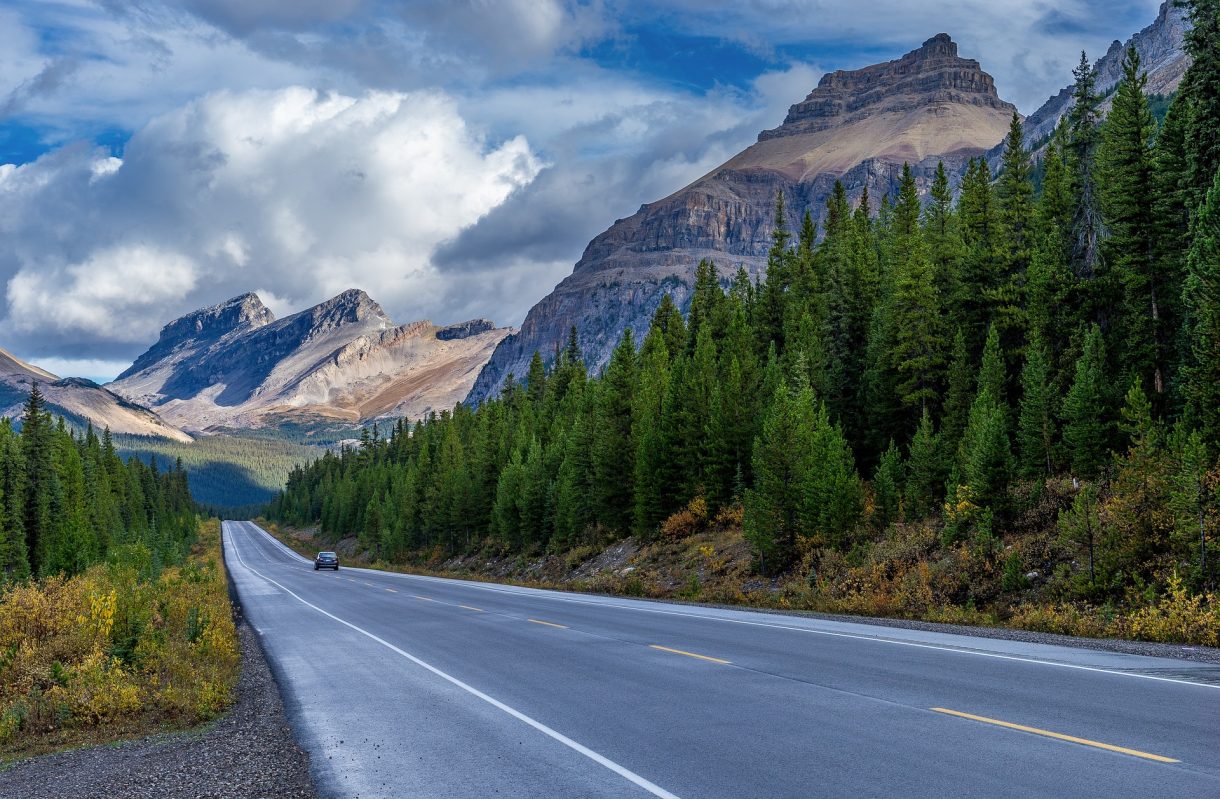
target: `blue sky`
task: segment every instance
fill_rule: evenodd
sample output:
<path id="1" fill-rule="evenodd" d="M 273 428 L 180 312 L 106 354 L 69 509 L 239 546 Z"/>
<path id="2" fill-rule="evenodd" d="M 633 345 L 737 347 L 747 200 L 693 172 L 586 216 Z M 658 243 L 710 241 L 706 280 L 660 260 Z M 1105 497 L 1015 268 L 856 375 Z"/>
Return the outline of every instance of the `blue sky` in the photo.
<path id="1" fill-rule="evenodd" d="M 782 120 L 787 106 L 804 98 L 825 71 L 893 59 L 943 30 L 995 77 L 1000 94 L 1028 114 L 1066 83 L 1082 48 L 1095 55 L 1154 20 L 1157 0 L 933 0 L 929 2 L 809 0 L 674 0 L 652 4 L 629 0 L 78 0 L 7 0 L 0 8 L 0 166 L 0 279 L 5 283 L 0 345 L 60 372 L 108 378 L 153 341 L 161 324 L 186 311 L 256 289 L 278 314 L 298 309 L 354 284 L 369 291 L 398 322 L 427 317 L 443 323 L 481 315 L 512 325 L 569 270 L 588 240 L 611 223 L 710 170 Z"/>

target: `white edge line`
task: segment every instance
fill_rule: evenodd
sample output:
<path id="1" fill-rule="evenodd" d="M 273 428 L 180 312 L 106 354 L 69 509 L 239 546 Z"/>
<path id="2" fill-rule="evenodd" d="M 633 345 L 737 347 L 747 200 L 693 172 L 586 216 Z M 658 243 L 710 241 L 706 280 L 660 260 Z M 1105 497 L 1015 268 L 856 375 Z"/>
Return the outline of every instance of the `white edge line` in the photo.
<path id="1" fill-rule="evenodd" d="M 326 611 L 304 599 L 278 582 L 264 575 L 245 563 L 233 537 L 229 536 L 233 551 L 243 568 L 274 585 L 303 604 L 367 637 L 444 680 L 533 728 L 620 776 L 651 794 L 662 799 L 680 799 L 679 797 L 639 775 L 551 728 L 452 676 L 366 630 Z"/>
<path id="2" fill-rule="evenodd" d="M 350 569 L 399 578 L 443 582 L 486 591 L 608 608 L 713 621 L 881 643 L 1047 666 L 1220 690 L 1220 685 L 1047 660 L 1022 656 L 980 651 L 950 646 L 899 640 L 877 636 L 822 630 L 772 623 L 729 618 L 721 616 L 645 607 L 635 605 L 558 596 L 549 591 L 511 586 L 491 585 L 479 582 L 354 567 Z M 284 545 L 256 525 L 252 525 L 262 534 L 286 549 Z"/>

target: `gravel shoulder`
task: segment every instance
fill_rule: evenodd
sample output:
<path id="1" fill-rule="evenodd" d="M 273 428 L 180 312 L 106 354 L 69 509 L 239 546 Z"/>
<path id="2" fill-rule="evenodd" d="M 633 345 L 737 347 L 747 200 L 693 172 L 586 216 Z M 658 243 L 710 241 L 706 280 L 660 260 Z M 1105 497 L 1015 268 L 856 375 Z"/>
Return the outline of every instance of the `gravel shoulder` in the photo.
<path id="1" fill-rule="evenodd" d="M 162 735 L 116 744 L 68 751 L 17 762 L 0 773 L 0 795 L 6 799 L 166 799 L 313 799 L 316 794 L 310 774 L 308 756 L 297 744 L 284 712 L 283 702 L 255 632 L 240 618 L 238 628 L 242 660 L 236 703 L 226 715 L 196 730 Z"/>

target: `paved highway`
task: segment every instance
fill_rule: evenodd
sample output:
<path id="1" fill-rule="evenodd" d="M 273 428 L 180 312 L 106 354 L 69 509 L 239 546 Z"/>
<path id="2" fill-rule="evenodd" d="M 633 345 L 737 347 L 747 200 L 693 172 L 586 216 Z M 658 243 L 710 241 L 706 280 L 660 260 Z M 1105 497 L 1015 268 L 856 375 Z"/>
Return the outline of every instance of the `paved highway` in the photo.
<path id="1" fill-rule="evenodd" d="M 1220 797 L 1220 669 L 1206 664 L 779 615 L 581 595 L 354 569 L 322 573 L 250 522 L 224 523 L 225 559 L 248 620 L 259 631 L 322 794 L 339 797 L 974 797 Z"/>

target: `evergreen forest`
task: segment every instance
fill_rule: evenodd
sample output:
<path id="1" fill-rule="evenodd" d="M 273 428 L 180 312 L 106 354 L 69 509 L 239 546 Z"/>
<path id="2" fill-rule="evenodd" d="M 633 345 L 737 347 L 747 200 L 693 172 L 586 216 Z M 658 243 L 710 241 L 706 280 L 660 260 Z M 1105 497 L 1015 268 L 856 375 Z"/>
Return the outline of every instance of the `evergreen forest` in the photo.
<path id="1" fill-rule="evenodd" d="M 1215 589 L 1220 568 L 1210 548 L 1220 511 L 1220 3 L 1194 0 L 1187 45 L 1195 60 L 1158 123 L 1135 50 L 1126 52 L 1123 77 L 1104 116 L 1093 70 L 1082 53 L 1070 111 L 1046 145 L 1032 152 L 1015 115 L 997 170 L 976 158 L 957 186 L 942 165 L 924 193 L 908 167 L 895 197 L 850 199 L 836 184 L 821 229 L 777 199 L 774 235 L 764 278 L 719 273 L 713 263 L 700 263 L 687 314 L 663 298 L 647 331 L 626 330 L 605 369 L 589 375 L 574 335 L 548 365 L 541 355 L 495 399 L 365 435 L 362 443 L 295 469 L 268 515 L 296 527 L 317 525 L 332 538 L 355 536 L 377 559 L 404 563 L 426 552 L 461 553 L 488 547 L 524 554 L 597 546 L 628 536 L 655 541 L 673 518 L 696 504 L 706 516 L 737 519 L 758 575 L 795 575 L 812 585 L 917 538 L 927 563 L 948 562 L 949 601 L 965 604 L 1028 590 L 1032 569 L 1050 598 L 1094 604 L 1143 602 L 1171 590 L 1198 596 Z"/>
<path id="2" fill-rule="evenodd" d="M 98 436 L 90 426 L 79 433 L 49 413 L 37 384 L 32 387 L 20 432 L 6 419 L 0 422 L 0 586 L 10 586 L 31 577 L 80 574 L 96 562 L 115 561 L 134 567 L 143 578 L 157 575 L 163 566 L 183 560 L 195 535 L 198 521 L 181 462 L 167 469 L 132 458 L 122 461 L 108 430 Z"/>

